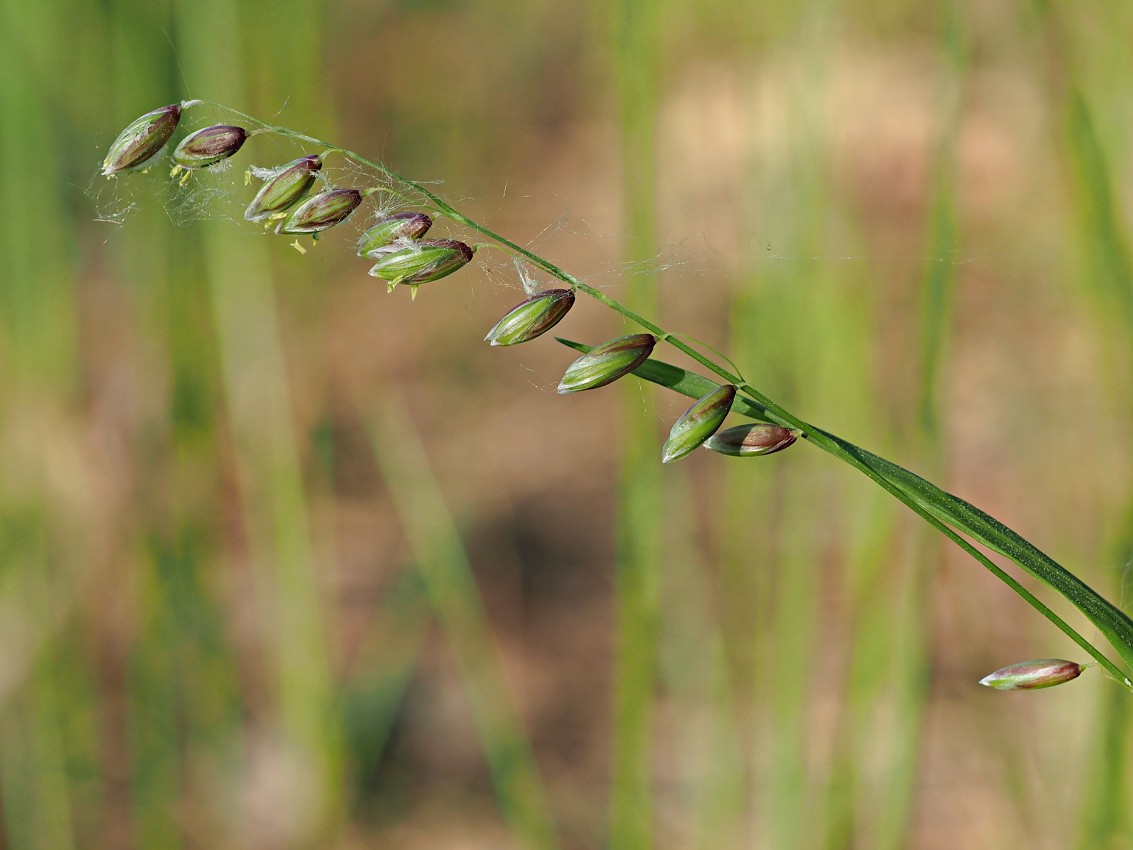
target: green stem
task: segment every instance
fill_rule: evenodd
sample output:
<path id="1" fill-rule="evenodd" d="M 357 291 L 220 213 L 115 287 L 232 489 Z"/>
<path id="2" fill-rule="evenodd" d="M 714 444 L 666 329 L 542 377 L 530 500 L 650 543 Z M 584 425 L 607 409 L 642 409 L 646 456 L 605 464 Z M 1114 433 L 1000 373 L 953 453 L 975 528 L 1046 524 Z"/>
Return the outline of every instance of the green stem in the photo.
<path id="1" fill-rule="evenodd" d="M 484 236 L 526 262 L 596 300 L 665 341 L 726 382 L 733 383 L 761 410 L 768 421 L 796 430 L 810 442 L 863 473 L 963 549 L 1082 648 L 1122 685 L 1133 692 L 1130 676 L 958 532 L 963 532 L 993 551 L 1003 555 L 1070 601 L 1103 633 L 1127 665 L 1133 670 L 1133 622 L 1131 618 L 1024 538 L 984 512 L 897 465 L 794 416 L 720 364 L 636 312 L 549 261 L 466 216 L 422 184 L 405 177 L 384 165 L 344 148 L 282 126 L 267 124 L 236 110 L 220 107 L 271 132 L 337 153 L 420 195 L 437 213 Z"/>
<path id="2" fill-rule="evenodd" d="M 1129 618 L 1027 541 L 974 506 L 897 465 L 797 418 L 745 383 L 739 389 L 761 401 L 750 401 L 738 396 L 731 412 L 758 420 L 772 422 L 797 430 L 808 440 L 862 472 L 964 550 L 1094 658 L 1111 677 L 1131 690 L 1127 675 L 1063 619 L 954 530 L 961 529 L 992 550 L 1007 557 L 1075 604 L 1111 641 L 1128 663 Z M 716 386 L 712 381 L 652 358 L 633 372 L 637 376 L 692 398 L 701 397 Z M 560 343 L 584 352 L 590 347 L 559 338 Z M 1030 557 L 1032 564 L 1020 552 Z"/>
<path id="3" fill-rule="evenodd" d="M 260 125 L 261 129 L 323 148 L 328 152 L 336 152 L 361 165 L 371 168 L 385 177 L 417 192 L 426 199 L 436 212 L 453 221 L 479 233 L 540 269 L 600 302 L 667 342 L 730 383 L 740 383 L 739 377 L 621 303 L 554 264 L 483 225 L 465 216 L 425 186 L 392 170 L 383 164 L 331 143 L 278 125 L 266 124 L 253 117 L 230 108 L 220 106 L 236 116 Z"/>
<path id="4" fill-rule="evenodd" d="M 1129 687 L 1127 676 L 1097 649 L 1008 574 L 954 530 L 955 524 L 992 549 L 1010 558 L 1031 574 L 1051 586 L 1077 606 L 1104 633 L 1127 663 L 1133 666 L 1133 620 L 1035 547 L 974 506 L 940 489 L 899 466 L 797 418 L 749 385 L 744 384 L 739 388 L 764 407 L 768 419 L 799 431 L 812 443 L 857 469 L 902 502 L 978 561 L 1090 654 L 1120 682 Z M 1012 544 L 1022 545 L 1035 560 L 1030 563 L 1009 551 Z M 955 522 L 955 508 L 967 515 L 969 522 L 961 524 Z M 953 511 L 941 511 L 940 496 L 952 503 Z M 917 484 L 924 494 L 917 495 Z"/>

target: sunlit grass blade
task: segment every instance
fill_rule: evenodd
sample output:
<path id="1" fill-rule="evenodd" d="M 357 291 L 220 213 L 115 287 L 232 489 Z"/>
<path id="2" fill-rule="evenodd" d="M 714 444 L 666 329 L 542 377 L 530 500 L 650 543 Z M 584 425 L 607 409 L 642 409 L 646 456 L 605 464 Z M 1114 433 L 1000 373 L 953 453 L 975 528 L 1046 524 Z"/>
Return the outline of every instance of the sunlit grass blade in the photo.
<path id="1" fill-rule="evenodd" d="M 956 533 L 961 532 L 1009 559 L 1033 576 L 1051 587 L 1077 607 L 1107 638 L 1128 665 L 1133 666 L 1133 620 L 1127 615 L 1019 534 L 970 503 L 945 491 L 896 464 L 796 418 L 746 384 L 740 389 L 752 395 L 767 413 L 767 419 L 800 430 L 807 439 L 861 471 L 932 524 L 1008 585 L 1093 657 L 1119 682 L 1133 690 L 1128 674 L 1119 668 L 1063 620 L 989 559 Z M 650 360 L 634 371 L 635 376 L 652 381 L 655 375 L 661 377 L 669 388 L 695 398 L 694 381 L 687 380 L 678 367 Z M 733 410 L 741 412 L 738 398 Z"/>

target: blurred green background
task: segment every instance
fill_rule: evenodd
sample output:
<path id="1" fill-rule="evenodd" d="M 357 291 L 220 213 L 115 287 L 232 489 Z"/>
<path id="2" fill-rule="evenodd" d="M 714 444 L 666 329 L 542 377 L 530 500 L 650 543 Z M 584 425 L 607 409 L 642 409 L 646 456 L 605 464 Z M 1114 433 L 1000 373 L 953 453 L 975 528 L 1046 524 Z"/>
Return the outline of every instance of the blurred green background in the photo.
<path id="1" fill-rule="evenodd" d="M 376 285 L 350 249 L 362 215 L 303 256 L 239 217 L 252 192 L 242 173 L 313 151 L 257 136 L 226 171 L 173 188 L 163 166 L 108 182 L 96 174 L 106 147 L 133 117 L 176 100 L 205 97 L 344 145 L 434 186 L 459 209 L 682 332 L 729 352 L 752 383 L 800 415 L 933 479 L 1000 518 L 1122 603 L 1133 547 L 1131 167 L 1133 7 L 1095 2 L 783 4 L 530 0 L 297 3 L 2 1 L 0 53 L 0 744 L 0 848 L 51 848 L 864 848 L 1131 848 L 1129 698 L 1097 674 L 1044 694 L 998 694 L 975 686 L 987 671 L 1028 658 L 1077 654 L 1065 639 L 975 565 L 944 546 L 874 486 L 804 444 L 768 459 L 736 462 L 703 452 L 668 468 L 657 462 L 664 433 L 688 402 L 631 384 L 571 398 L 553 393 L 570 353 L 549 339 L 513 350 L 489 349 L 482 335 L 522 294 L 512 262 L 497 251 L 410 299 Z M 594 343 L 621 329 L 596 303 L 579 304 L 561 332 Z M 203 105 L 186 111 L 183 128 L 225 117 Z"/>

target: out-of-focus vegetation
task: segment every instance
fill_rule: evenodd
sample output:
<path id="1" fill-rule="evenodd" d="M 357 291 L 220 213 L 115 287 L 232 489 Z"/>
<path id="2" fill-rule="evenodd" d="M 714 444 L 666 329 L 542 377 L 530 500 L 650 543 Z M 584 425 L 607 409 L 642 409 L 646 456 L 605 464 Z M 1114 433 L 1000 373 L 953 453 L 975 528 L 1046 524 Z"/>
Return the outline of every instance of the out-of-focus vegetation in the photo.
<path id="1" fill-rule="evenodd" d="M 107 144 L 138 114 L 184 98 L 208 98 L 352 147 L 426 181 L 479 220 L 733 356 L 749 381 L 804 416 L 933 479 L 995 514 L 1120 602 L 1133 552 L 1131 154 L 1132 11 L 1118 4 L 828 4 L 476 2 L 3 2 L 0 38 L 0 636 L 0 848 L 597 847 L 628 848 L 1131 848 L 1129 698 L 1097 674 L 1040 694 L 998 694 L 975 686 L 981 676 L 1014 660 L 1076 654 L 1068 642 L 974 564 L 948 549 L 869 483 L 803 444 L 769 458 L 739 462 L 702 452 L 662 469 L 659 445 L 686 401 L 636 386 L 561 398 L 553 390 L 572 353 L 546 339 L 505 352 L 482 344 L 483 333 L 523 296 L 510 261 L 485 250 L 460 274 L 423 286 L 415 303 L 367 277 L 347 235 L 330 233 L 304 256 L 243 220 L 243 170 L 309 153 L 253 137 L 227 171 L 174 188 L 163 165 L 109 182 L 96 174 Z M 592 343 L 621 330 L 597 305 L 580 303 L 562 327 Z"/>

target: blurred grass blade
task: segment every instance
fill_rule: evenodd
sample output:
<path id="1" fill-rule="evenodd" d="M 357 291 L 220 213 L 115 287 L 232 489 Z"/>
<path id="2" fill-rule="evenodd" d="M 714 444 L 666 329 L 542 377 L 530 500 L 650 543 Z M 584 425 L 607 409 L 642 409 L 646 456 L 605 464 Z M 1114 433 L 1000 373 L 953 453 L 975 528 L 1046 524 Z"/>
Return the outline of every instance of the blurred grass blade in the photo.
<path id="1" fill-rule="evenodd" d="M 383 595 L 374 618 L 374 627 L 366 639 L 364 653 L 374 659 L 346 688 L 342 696 L 342 715 L 348 747 L 348 759 L 355 772 L 352 816 L 358 817 L 371 800 L 358 789 L 374 786 L 386 763 L 382 758 L 401 713 L 405 698 L 433 620 L 425 591 L 418 573 L 409 568 L 402 568 L 402 572 Z"/>
<path id="2" fill-rule="evenodd" d="M 391 401 L 371 419 L 370 442 L 416 562 L 427 595 L 448 640 L 470 702 L 474 720 L 491 773 L 501 811 L 522 847 L 552 850 L 557 847 L 556 832 L 538 769 L 504 674 L 458 529 L 430 470 L 425 452 L 412 426 Z"/>
<path id="3" fill-rule="evenodd" d="M 647 850 L 654 846 L 656 818 L 654 725 L 660 612 L 658 566 L 663 560 L 663 480 L 654 456 L 653 393 L 643 393 L 628 380 L 620 387 L 618 476 L 617 481 L 614 691 L 609 850 Z M 658 197 L 656 173 L 658 157 L 660 43 L 666 1 L 615 0 L 607 6 L 611 25 L 612 79 L 617 94 L 622 227 L 636 237 L 622 246 L 622 260 L 638 266 L 638 273 L 627 278 L 623 294 L 629 307 L 644 314 L 657 314 L 658 300 L 655 274 L 648 262 L 659 246 L 657 223 Z M 631 319 L 624 332 L 640 330 Z"/>

